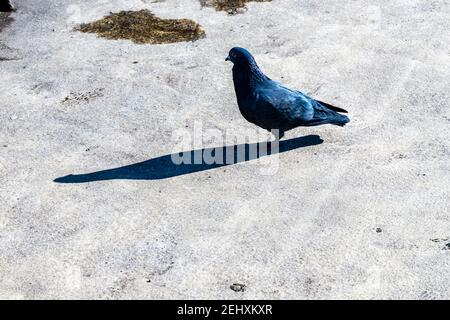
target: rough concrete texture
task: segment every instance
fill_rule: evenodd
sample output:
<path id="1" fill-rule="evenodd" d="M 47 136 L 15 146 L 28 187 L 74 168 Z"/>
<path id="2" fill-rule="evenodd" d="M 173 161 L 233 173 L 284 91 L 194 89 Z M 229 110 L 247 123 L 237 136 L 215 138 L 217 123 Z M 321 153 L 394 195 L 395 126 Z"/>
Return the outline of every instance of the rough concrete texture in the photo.
<path id="1" fill-rule="evenodd" d="M 198 0 L 130 1 L 79 0 L 75 1 L 21 0 L 11 17 L 15 20 L 2 30 L 0 56 L 10 58 L 0 61 L 0 199 L 0 298 L 52 298 L 139 299 L 180 298 L 238 298 L 311 299 L 326 298 L 435 299 L 450 298 L 450 213 L 449 196 L 450 6 L 448 1 L 411 0 L 387 1 L 274 0 L 266 3 L 249 2 L 247 13 L 232 16 L 209 8 L 202 8 Z M 195 120 L 206 129 L 230 130 L 239 135 L 254 127 L 242 118 L 236 104 L 230 64 L 223 62 L 230 48 L 239 44 L 253 52 L 261 68 L 273 79 L 349 110 L 351 121 L 345 128 L 329 126 L 302 128 L 288 132 L 285 139 L 318 134 L 325 142 L 280 153 L 278 173 L 262 176 L 258 160 L 159 179 L 149 174 L 145 180 L 134 174 L 116 179 L 75 184 L 53 182 L 59 177 L 120 167 L 181 151 L 171 136 L 178 129 L 193 130 Z M 138 45 L 126 40 L 108 40 L 72 30 L 80 23 L 93 21 L 112 11 L 145 9 L 163 18 L 189 18 L 199 23 L 206 32 L 206 39 L 166 45 Z M 234 283 L 245 284 L 245 290 L 237 292 L 229 288 Z M 223 145 L 206 141 L 205 146 Z M 160 166 L 149 170 L 169 170 Z"/>

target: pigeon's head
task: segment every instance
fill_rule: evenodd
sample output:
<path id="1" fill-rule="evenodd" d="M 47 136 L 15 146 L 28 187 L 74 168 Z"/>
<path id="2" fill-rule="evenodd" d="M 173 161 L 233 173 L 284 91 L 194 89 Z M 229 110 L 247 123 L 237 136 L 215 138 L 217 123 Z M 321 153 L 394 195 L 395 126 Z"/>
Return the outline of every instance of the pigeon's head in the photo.
<path id="1" fill-rule="evenodd" d="M 253 57 L 249 51 L 243 48 L 237 47 L 233 47 L 229 52 L 229 54 L 225 61 L 230 61 L 235 64 L 237 65 L 241 65 L 256 64 L 254 59 Z"/>

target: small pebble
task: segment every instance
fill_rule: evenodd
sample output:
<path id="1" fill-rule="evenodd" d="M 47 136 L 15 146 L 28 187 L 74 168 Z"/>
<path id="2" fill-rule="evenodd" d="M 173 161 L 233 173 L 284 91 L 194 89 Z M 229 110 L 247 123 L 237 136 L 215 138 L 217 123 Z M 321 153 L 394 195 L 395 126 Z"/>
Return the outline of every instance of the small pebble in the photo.
<path id="1" fill-rule="evenodd" d="M 376 232 L 379 233 L 383 232 L 382 231 L 382 229 L 378 227 L 377 229 L 376 227 Z"/>
<path id="2" fill-rule="evenodd" d="M 246 287 L 246 285 L 237 283 L 235 283 L 230 286 L 230 289 L 236 292 L 244 292 Z"/>

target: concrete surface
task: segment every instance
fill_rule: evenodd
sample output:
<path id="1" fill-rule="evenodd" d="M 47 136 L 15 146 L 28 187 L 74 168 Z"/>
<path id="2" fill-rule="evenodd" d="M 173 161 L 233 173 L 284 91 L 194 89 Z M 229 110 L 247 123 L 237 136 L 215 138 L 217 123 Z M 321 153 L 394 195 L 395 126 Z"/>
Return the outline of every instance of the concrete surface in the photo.
<path id="1" fill-rule="evenodd" d="M 413 0 L 383 1 L 275 0 L 268 3 L 249 3 L 247 13 L 231 16 L 210 8 L 201 8 L 198 0 L 136 1 L 76 1 L 18 0 L 12 23 L 0 32 L 0 56 L 9 58 L 0 62 L 0 214 L 0 297 L 12 299 L 72 298 L 83 299 L 235 298 L 312 299 L 450 299 L 450 203 L 449 198 L 450 4 L 446 1 Z M 252 50 L 261 68 L 272 78 L 349 110 L 352 122 L 344 128 L 325 126 L 291 130 L 285 139 L 317 134 L 324 142 L 270 156 L 279 160 L 279 170 L 271 175 L 260 174 L 260 159 L 208 170 L 178 172 L 166 161 L 154 160 L 139 174 L 109 176 L 109 180 L 73 184 L 53 182 L 55 178 L 121 167 L 182 151 L 172 138 L 178 129 L 194 130 L 194 126 L 242 134 L 254 127 L 239 115 L 232 84 L 231 65 L 223 62 L 229 49 L 237 44 Z M 137 45 L 129 41 L 112 41 L 73 31 L 78 23 L 92 21 L 112 11 L 147 8 L 163 18 L 189 18 L 202 24 L 207 37 L 197 42 L 166 45 Z M 234 282 L 246 285 L 244 293 L 229 289 Z M 171 170 L 166 178 L 158 179 L 158 171 Z M 252 142 L 263 139 L 259 136 L 250 136 Z M 223 144 L 205 142 L 206 147 Z"/>

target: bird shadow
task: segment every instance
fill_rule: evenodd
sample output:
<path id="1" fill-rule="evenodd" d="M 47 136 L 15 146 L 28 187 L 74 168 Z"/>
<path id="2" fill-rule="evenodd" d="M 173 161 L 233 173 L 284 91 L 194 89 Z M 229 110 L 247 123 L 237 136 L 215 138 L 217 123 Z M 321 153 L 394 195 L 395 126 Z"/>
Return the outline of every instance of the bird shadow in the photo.
<path id="1" fill-rule="evenodd" d="M 164 155 L 141 162 L 120 167 L 83 174 L 72 174 L 54 179 L 54 182 L 61 183 L 83 183 L 97 181 L 121 179 L 140 180 L 156 180 L 169 178 L 222 167 L 234 164 L 257 159 L 267 155 L 271 155 L 305 147 L 321 144 L 324 141 L 317 135 L 310 135 L 281 141 L 278 143 L 263 143 L 241 144 L 211 148 L 205 148 Z M 223 160 L 212 163 L 207 159 L 215 159 Z M 182 158 L 183 162 L 178 164 Z"/>

